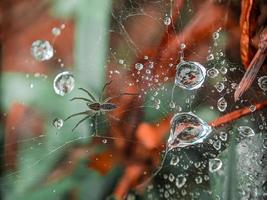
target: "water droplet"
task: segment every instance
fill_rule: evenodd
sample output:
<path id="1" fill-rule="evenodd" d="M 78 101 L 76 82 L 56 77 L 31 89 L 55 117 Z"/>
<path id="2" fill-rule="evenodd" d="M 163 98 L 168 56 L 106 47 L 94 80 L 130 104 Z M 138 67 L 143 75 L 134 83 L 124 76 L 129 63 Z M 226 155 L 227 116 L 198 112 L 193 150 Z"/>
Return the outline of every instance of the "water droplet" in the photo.
<path id="1" fill-rule="evenodd" d="M 217 31 L 212 34 L 214 40 L 217 40 L 219 37 L 219 33 Z"/>
<path id="2" fill-rule="evenodd" d="M 222 141 L 226 141 L 228 136 L 227 133 L 223 132 L 220 132 L 219 137 Z"/>
<path id="3" fill-rule="evenodd" d="M 213 54 L 209 54 L 207 57 L 208 62 L 209 61 L 214 59 L 214 55 Z"/>
<path id="4" fill-rule="evenodd" d="M 250 111 L 252 112 L 256 111 L 256 106 L 254 105 L 250 105 L 252 106 L 249 106 Z"/>
<path id="5" fill-rule="evenodd" d="M 167 26 L 171 24 L 171 18 L 169 16 L 165 16 L 163 20 L 164 24 Z"/>
<path id="6" fill-rule="evenodd" d="M 37 40 L 33 42 L 31 48 L 31 52 L 33 56 L 36 60 L 41 61 L 49 60 L 53 55 L 54 54 L 52 45 L 47 41 L 43 40 Z"/>
<path id="7" fill-rule="evenodd" d="M 51 33 L 55 36 L 59 36 L 61 33 L 61 29 L 56 27 L 54 27 L 51 32 L 53 32 Z"/>
<path id="8" fill-rule="evenodd" d="M 172 100 L 169 105 L 171 109 L 172 107 L 172 109 L 175 108 L 175 104 Z"/>
<path id="9" fill-rule="evenodd" d="M 181 174 L 177 176 L 176 179 L 176 183 L 175 184 L 177 188 L 182 188 L 185 184 L 186 183 L 186 179 L 184 175 Z"/>
<path id="10" fill-rule="evenodd" d="M 54 82 L 53 84 L 55 93 L 59 95 L 63 96 L 68 93 L 69 93 L 74 89 L 75 83 L 74 76 L 70 73 L 67 71 L 60 73 L 55 77 Z"/>
<path id="11" fill-rule="evenodd" d="M 197 184 L 201 184 L 203 179 L 202 178 L 201 176 L 197 176 L 195 179 L 195 181 Z"/>
<path id="12" fill-rule="evenodd" d="M 227 72 L 228 71 L 226 67 L 222 67 L 219 69 L 222 74 L 225 75 Z"/>
<path id="13" fill-rule="evenodd" d="M 123 59 L 119 59 L 119 64 L 122 64 L 120 65 L 124 64 L 124 60 Z"/>
<path id="14" fill-rule="evenodd" d="M 227 102 L 224 97 L 222 97 L 218 100 L 217 105 L 217 107 L 220 112 L 224 112 L 226 110 L 227 106 Z"/>
<path id="15" fill-rule="evenodd" d="M 267 148 L 267 138 L 264 138 L 263 141 L 263 146 L 266 150 Z"/>
<path id="16" fill-rule="evenodd" d="M 251 128 L 247 126 L 241 126 L 239 127 L 238 128 L 239 134 L 245 137 L 250 137 L 255 135 L 254 130 Z"/>
<path id="17" fill-rule="evenodd" d="M 107 143 L 107 139 L 103 139 L 102 142 L 102 143 L 106 144 Z"/>
<path id="18" fill-rule="evenodd" d="M 53 121 L 53 126 L 58 129 L 61 129 L 64 123 L 63 119 L 59 118 L 55 118 Z"/>
<path id="19" fill-rule="evenodd" d="M 179 157 L 175 155 L 173 156 L 172 157 L 172 158 L 170 162 L 171 163 L 169 164 L 174 166 L 178 164 L 179 162 Z"/>
<path id="20" fill-rule="evenodd" d="M 223 91 L 225 87 L 224 83 L 220 82 L 217 82 L 214 87 L 216 88 L 216 89 L 219 93 Z"/>
<path id="21" fill-rule="evenodd" d="M 137 69 L 139 71 L 143 69 L 143 64 L 141 63 L 136 63 L 135 65 L 135 69 Z"/>
<path id="22" fill-rule="evenodd" d="M 221 142 L 222 141 L 218 140 L 213 143 L 213 146 L 216 150 L 220 150 L 221 148 Z"/>
<path id="23" fill-rule="evenodd" d="M 206 69 L 200 64 L 196 62 L 186 61 L 181 61 L 177 66 L 176 68 L 175 85 L 180 87 L 184 89 L 191 90 L 200 88 L 203 83 L 205 79 L 206 73 Z"/>
<path id="24" fill-rule="evenodd" d="M 186 45 L 183 43 L 180 44 L 180 49 L 182 50 L 186 48 Z"/>
<path id="25" fill-rule="evenodd" d="M 216 68 L 212 67 L 214 68 L 209 69 L 207 72 L 207 76 L 211 78 L 214 78 L 218 76 L 219 72 Z"/>
<path id="26" fill-rule="evenodd" d="M 212 159 L 210 159 L 209 162 L 209 171 L 212 173 L 218 171 L 220 168 L 221 170 L 222 165 L 222 161 L 220 159 L 216 158 Z"/>
<path id="27" fill-rule="evenodd" d="M 263 76 L 258 79 L 258 84 L 259 86 L 264 92 L 267 91 L 267 76 Z"/>
<path id="28" fill-rule="evenodd" d="M 171 173 L 170 172 L 168 179 L 169 177 L 169 181 L 172 182 L 173 182 L 175 178 L 173 174 Z"/>
<path id="29" fill-rule="evenodd" d="M 211 127 L 205 122 L 201 119 L 192 113 L 190 112 L 186 112 L 188 113 L 179 113 L 175 115 L 174 116 L 171 121 L 171 131 L 168 141 L 168 147 L 172 149 L 178 147 L 185 147 L 191 145 L 192 145 L 203 142 L 203 141 L 211 131 Z"/>

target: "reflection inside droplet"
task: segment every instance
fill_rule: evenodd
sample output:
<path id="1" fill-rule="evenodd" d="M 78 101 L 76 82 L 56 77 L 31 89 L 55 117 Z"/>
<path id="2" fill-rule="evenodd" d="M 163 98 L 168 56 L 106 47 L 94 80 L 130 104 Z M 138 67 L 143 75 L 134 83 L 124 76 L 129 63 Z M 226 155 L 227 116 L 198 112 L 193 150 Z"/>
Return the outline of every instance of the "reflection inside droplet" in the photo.
<path id="1" fill-rule="evenodd" d="M 174 116 L 171 121 L 171 132 L 168 141 L 168 147 L 171 149 L 178 147 L 184 147 L 198 143 L 201 143 L 208 136 L 211 131 L 211 127 L 205 122 L 201 119 L 192 113 L 190 112 L 186 112 L 188 113 L 179 113 Z"/>

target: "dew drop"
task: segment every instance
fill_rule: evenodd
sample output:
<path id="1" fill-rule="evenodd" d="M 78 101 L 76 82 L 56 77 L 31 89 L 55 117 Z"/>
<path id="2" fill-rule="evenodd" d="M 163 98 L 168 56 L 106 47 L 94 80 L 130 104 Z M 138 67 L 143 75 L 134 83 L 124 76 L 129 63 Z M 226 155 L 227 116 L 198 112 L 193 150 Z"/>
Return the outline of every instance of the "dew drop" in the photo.
<path id="1" fill-rule="evenodd" d="M 211 131 L 211 127 L 205 122 L 197 116 L 190 112 L 185 112 L 187 113 L 179 113 L 173 116 L 172 120 L 171 121 L 171 131 L 168 141 L 168 147 L 171 149 L 178 147 L 185 147 L 191 145 L 192 145 L 203 142 L 204 139 L 208 136 Z"/>
<path id="2" fill-rule="evenodd" d="M 172 100 L 169 104 L 169 107 L 173 109 L 174 107 L 175 109 L 175 104 Z"/>
<path id="3" fill-rule="evenodd" d="M 212 159 L 210 159 L 209 162 L 209 171 L 212 173 L 218 171 L 220 168 L 221 170 L 222 165 L 222 161 L 220 159 L 216 158 Z"/>
<path id="4" fill-rule="evenodd" d="M 177 66 L 176 68 L 175 85 L 188 90 L 192 90 L 200 88 L 203 83 L 205 79 L 206 74 L 206 70 L 200 63 L 188 61 L 181 61 Z"/>
<path id="5" fill-rule="evenodd" d="M 163 20 L 165 26 L 166 25 L 167 26 L 171 24 L 171 18 L 169 16 L 165 16 Z"/>
<path id="6" fill-rule="evenodd" d="M 267 76 L 263 76 L 258 79 L 258 84 L 259 86 L 264 92 L 267 91 Z"/>
<path id="7" fill-rule="evenodd" d="M 186 48 L 186 45 L 183 43 L 180 44 L 180 49 L 182 50 Z"/>
<path id="8" fill-rule="evenodd" d="M 222 141 L 226 141 L 228 136 L 227 133 L 223 132 L 220 132 L 219 137 Z"/>
<path id="9" fill-rule="evenodd" d="M 218 140 L 214 142 L 213 145 L 214 148 L 219 151 L 221 148 L 221 142 L 222 141 Z"/>
<path id="10" fill-rule="evenodd" d="M 63 119 L 59 118 L 55 118 L 53 121 L 53 126 L 58 129 L 61 129 L 64 123 Z"/>
<path id="11" fill-rule="evenodd" d="M 103 139 L 102 142 L 102 143 L 106 144 L 107 143 L 107 139 Z"/>
<path id="12" fill-rule="evenodd" d="M 66 94 L 71 92 L 74 88 L 75 84 L 75 80 L 73 75 L 67 71 L 60 73 L 55 77 L 53 85 L 55 93 L 59 95 L 64 96 Z"/>
<path id="13" fill-rule="evenodd" d="M 43 40 L 37 40 L 33 42 L 31 48 L 31 53 L 34 58 L 39 61 L 43 61 L 51 59 L 53 57 L 53 53 L 54 54 L 52 45 L 47 41 Z"/>
<path id="14" fill-rule="evenodd" d="M 217 105 L 217 107 L 220 112 L 224 112 L 226 110 L 227 106 L 227 102 L 224 97 L 222 97 L 218 100 Z"/>
<path id="15" fill-rule="evenodd" d="M 179 157 L 175 155 L 174 155 L 171 160 L 170 163 L 170 165 L 176 166 L 179 162 Z"/>
<path id="16" fill-rule="evenodd" d="M 217 31 L 212 34 L 214 40 L 217 40 L 219 37 L 219 33 Z"/>
<path id="17" fill-rule="evenodd" d="M 137 69 L 139 71 L 143 69 L 143 64 L 141 63 L 136 63 L 135 65 L 135 69 Z"/>
<path id="18" fill-rule="evenodd" d="M 214 68 L 209 69 L 207 72 L 207 76 L 211 78 L 214 78 L 218 76 L 219 72 L 216 68 L 212 67 Z"/>
<path id="19" fill-rule="evenodd" d="M 267 149 L 267 138 L 264 138 L 263 141 L 263 148 Z"/>
<path id="20" fill-rule="evenodd" d="M 184 175 L 181 174 L 176 177 L 176 181 L 175 184 L 177 188 L 181 188 L 185 185 L 186 181 L 186 179 Z"/>
<path id="21" fill-rule="evenodd" d="M 250 137 L 255 135 L 255 133 L 253 129 L 247 126 L 241 126 L 239 127 L 238 128 L 239 134 L 245 137 Z"/>
<path id="22" fill-rule="evenodd" d="M 168 178 L 170 182 L 173 182 L 175 178 L 173 174 L 171 173 L 170 173 Z"/>
<path id="23" fill-rule="evenodd" d="M 251 112 L 257 111 L 256 110 L 256 106 L 254 105 L 250 105 L 249 108 Z"/>
<path id="24" fill-rule="evenodd" d="M 217 82 L 214 87 L 216 88 L 216 89 L 219 93 L 223 91 L 225 87 L 224 83 L 220 82 Z"/>
<path id="25" fill-rule="evenodd" d="M 219 69 L 222 74 L 225 75 L 227 72 L 228 71 L 226 67 L 222 67 Z"/>
<path id="26" fill-rule="evenodd" d="M 201 176 L 197 176 L 195 179 L 195 181 L 197 184 L 201 184 L 203 179 L 202 178 Z"/>
<path id="27" fill-rule="evenodd" d="M 207 57 L 208 62 L 209 61 L 214 59 L 214 55 L 213 54 L 209 54 Z"/>
<path id="28" fill-rule="evenodd" d="M 54 27 L 51 32 L 53 32 L 51 33 L 55 36 L 59 36 L 61 33 L 61 29 L 56 27 Z"/>

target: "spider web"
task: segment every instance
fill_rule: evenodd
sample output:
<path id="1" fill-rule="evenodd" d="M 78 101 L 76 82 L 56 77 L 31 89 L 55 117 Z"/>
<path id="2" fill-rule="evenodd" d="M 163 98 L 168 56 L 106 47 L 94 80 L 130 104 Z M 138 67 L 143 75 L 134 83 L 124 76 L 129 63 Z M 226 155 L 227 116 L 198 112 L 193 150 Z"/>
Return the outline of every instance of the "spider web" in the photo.
<path id="1" fill-rule="evenodd" d="M 142 120 L 151 123 L 156 123 L 168 115 L 183 111 L 195 113 L 206 121 L 210 121 L 224 114 L 246 106 L 252 106 L 252 110 L 256 100 L 248 97 L 257 95 L 256 102 L 265 99 L 265 95 L 256 84 L 248 91 L 242 101 L 238 103 L 233 103 L 233 95 L 235 87 L 238 83 L 236 74 L 245 73 L 241 65 L 229 60 L 225 51 L 224 42 L 227 32 L 221 28 L 215 31 L 210 37 L 209 49 L 202 55 L 192 47 L 185 49 L 192 54 L 199 58 L 207 70 L 214 68 L 220 73 L 214 78 L 207 76 L 203 85 L 199 90 L 186 91 L 176 86 L 174 96 L 175 108 L 170 108 L 171 92 L 174 82 L 173 78 L 168 75 L 175 67 L 179 58 L 179 50 L 177 50 L 177 57 L 171 59 L 168 70 L 160 74 L 153 74 L 152 64 L 156 66 L 158 61 L 148 55 L 144 55 L 144 62 L 142 71 L 132 70 L 132 66 L 136 64 L 137 59 L 147 46 L 152 49 L 158 45 L 166 27 L 173 26 L 174 33 L 180 33 L 195 13 L 194 6 L 195 1 L 186 1 L 176 24 L 166 25 L 165 19 L 172 16 L 172 1 L 159 0 L 153 1 L 143 0 L 129 1 L 114 1 L 111 13 L 109 34 L 110 38 L 109 50 L 107 58 L 107 66 L 103 66 L 107 71 L 107 77 L 111 80 L 122 80 L 121 84 L 131 87 L 138 84 L 140 95 L 134 101 L 145 99 L 142 105 L 130 106 L 122 111 L 126 115 L 136 109 L 145 112 Z M 126 136 L 116 137 L 108 135 L 109 130 L 113 128 L 114 123 L 126 124 L 130 127 L 136 128 L 136 124 L 129 124 L 129 120 L 122 118 L 118 118 L 110 113 L 97 117 L 97 136 L 101 141 L 92 146 L 92 121 L 83 123 L 76 131 L 70 132 L 78 117 L 65 123 L 62 129 L 56 130 L 51 124 L 53 118 L 58 117 L 49 112 L 49 123 L 43 134 L 37 136 L 27 135 L 13 143 L 3 144 L 5 149 L 13 145 L 18 147 L 17 164 L 18 166 L 16 170 L 7 171 L 1 182 L 2 190 L 13 191 L 17 195 L 32 189 L 35 184 L 44 185 L 52 180 L 57 172 L 65 168 L 77 172 L 76 168 L 81 169 L 81 159 L 87 159 L 95 152 L 100 152 L 104 149 L 108 149 L 113 142 L 122 140 L 134 144 L 141 144 L 136 140 Z M 163 156 L 167 153 L 161 170 L 154 177 L 154 181 L 146 188 L 143 199 L 198 199 L 223 198 L 223 194 L 214 192 L 209 186 L 210 180 L 214 175 L 216 180 L 222 178 L 225 165 L 215 174 L 210 174 L 208 170 L 208 163 L 209 159 L 216 157 L 226 149 L 232 131 L 243 125 L 250 126 L 256 134 L 252 139 L 239 137 L 240 142 L 238 147 L 240 156 L 246 154 L 254 143 L 259 144 L 259 148 L 252 149 L 249 153 L 250 160 L 261 160 L 265 150 L 262 142 L 266 135 L 266 112 L 252 112 L 250 115 L 220 128 L 213 129 L 212 134 L 204 143 L 182 149 L 175 149 L 170 152 L 162 152 Z M 249 174 L 241 178 L 246 180 L 249 176 L 254 184 L 239 187 L 244 198 L 256 190 L 260 191 L 258 195 L 263 194 L 262 183 L 266 174 L 262 174 L 264 167 L 260 162 L 255 166 L 258 175 L 251 168 L 251 162 L 240 159 L 238 169 L 242 170 L 242 165 L 246 163 Z M 71 189 L 74 185 L 55 184 L 42 190 L 49 190 L 52 197 L 61 198 L 63 193 Z M 217 100 L 223 96 L 227 102 L 227 107 L 224 112 L 220 112 L 217 107 Z M 83 102 L 71 102 L 68 106 L 75 107 L 74 111 L 87 109 Z M 186 180 L 183 186 L 177 186 L 176 179 L 181 174 Z M 218 82 L 224 84 L 224 89 L 219 93 L 215 87 Z M 151 22 L 158 30 L 150 30 L 145 24 Z M 225 142 L 220 136 L 221 132 L 226 132 L 228 136 Z M 4 195 L 9 199 L 13 197 L 12 193 Z M 126 74 L 130 74 L 132 79 L 125 79 Z M 39 77 L 31 77 L 30 83 L 34 79 L 43 79 Z M 114 90 L 107 88 L 107 95 Z M 70 96 L 78 96 L 76 90 Z M 145 174 L 143 178 L 147 179 L 149 175 Z M 134 192 L 127 196 L 136 196 Z M 218 38 L 214 39 L 214 35 L 219 34 Z M 8 168 L 8 163 L 1 167 Z M 44 78 L 45 82 L 53 80 Z M 173 165 L 175 159 L 180 161 Z M 118 95 L 120 90 L 115 90 Z M 69 101 L 65 97 L 63 101 Z M 153 174 L 153 170 L 147 174 Z M 78 158 L 74 157 L 77 152 Z M 227 5 L 232 2 L 228 0 Z"/>

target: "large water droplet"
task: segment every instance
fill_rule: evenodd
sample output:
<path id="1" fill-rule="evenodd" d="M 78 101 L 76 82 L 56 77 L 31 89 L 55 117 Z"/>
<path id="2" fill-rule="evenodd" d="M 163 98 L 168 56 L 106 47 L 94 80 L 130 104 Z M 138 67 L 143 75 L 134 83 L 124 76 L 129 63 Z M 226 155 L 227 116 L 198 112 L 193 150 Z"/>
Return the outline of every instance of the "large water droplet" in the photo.
<path id="1" fill-rule="evenodd" d="M 197 116 L 190 112 L 186 112 L 188 113 L 179 113 L 174 116 L 171 121 L 171 131 L 168 141 L 168 147 L 171 149 L 178 147 L 185 147 L 191 145 L 192 145 L 203 142 L 204 139 L 208 136 L 211 131 L 211 127 L 205 122 Z"/>
<path id="2" fill-rule="evenodd" d="M 75 84 L 74 76 L 70 73 L 67 71 L 60 73 L 55 77 L 53 87 L 54 85 L 54 90 L 56 93 L 57 94 L 63 96 L 67 93 L 71 92 L 74 88 Z"/>
<path id="3" fill-rule="evenodd" d="M 176 183 L 175 184 L 177 188 L 182 188 L 185 184 L 186 183 L 186 179 L 184 175 L 181 174 L 177 176 L 176 179 Z"/>
<path id="4" fill-rule="evenodd" d="M 59 118 L 55 118 L 53 121 L 53 126 L 58 129 L 61 129 L 64 123 L 63 119 Z"/>
<path id="5" fill-rule="evenodd" d="M 37 40 L 33 42 L 31 48 L 31 52 L 33 56 L 36 60 L 41 61 L 49 60 L 53 55 L 54 54 L 52 45 L 47 41 L 43 40 Z"/>
<path id="6" fill-rule="evenodd" d="M 209 162 L 209 171 L 212 173 L 218 171 L 220 168 L 221 170 L 222 165 L 222 161 L 220 159 L 216 158 L 212 159 L 210 159 Z"/>
<path id="7" fill-rule="evenodd" d="M 267 91 L 267 76 L 263 76 L 258 79 L 258 84 L 260 88 L 264 91 Z"/>
<path id="8" fill-rule="evenodd" d="M 239 134 L 245 137 L 250 137 L 255 135 L 255 133 L 253 129 L 247 126 L 241 126 L 239 127 L 238 128 Z"/>
<path id="9" fill-rule="evenodd" d="M 226 110 L 227 106 L 227 102 L 224 97 L 222 97 L 218 100 L 217 105 L 217 107 L 220 112 L 224 112 Z"/>
<path id="10" fill-rule="evenodd" d="M 205 79 L 206 74 L 206 70 L 200 63 L 188 61 L 182 61 L 177 65 L 176 69 L 175 84 L 176 85 L 184 89 L 190 90 L 197 89 L 202 85 Z"/>

